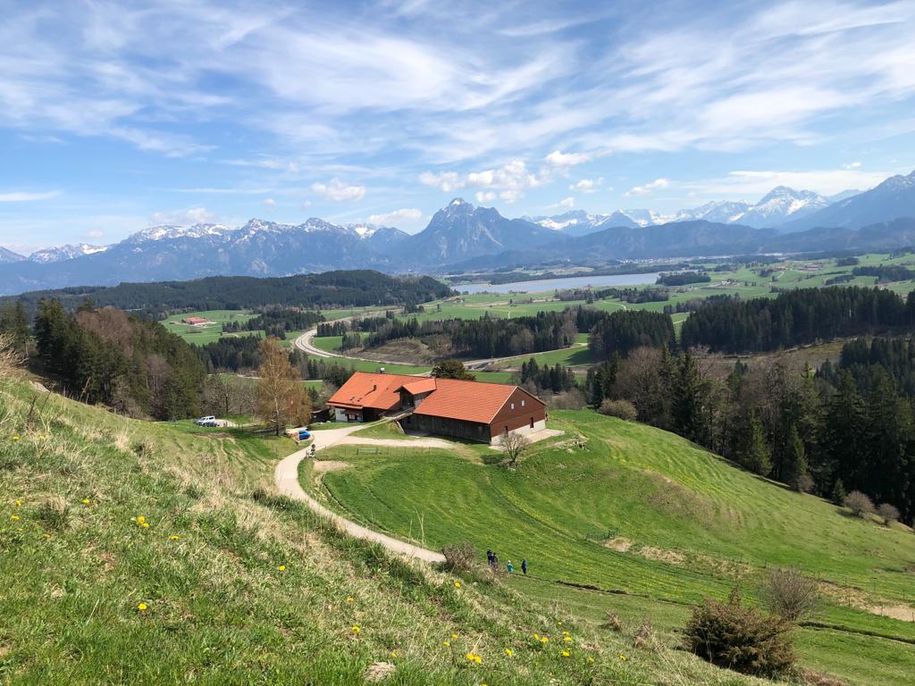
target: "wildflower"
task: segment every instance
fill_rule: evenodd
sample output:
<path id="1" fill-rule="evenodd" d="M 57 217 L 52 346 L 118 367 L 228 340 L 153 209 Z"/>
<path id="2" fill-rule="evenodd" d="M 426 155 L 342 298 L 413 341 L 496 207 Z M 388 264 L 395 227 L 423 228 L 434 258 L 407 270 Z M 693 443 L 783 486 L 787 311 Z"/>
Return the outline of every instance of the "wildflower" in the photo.
<path id="1" fill-rule="evenodd" d="M 504 654 L 508 657 L 512 657 L 514 653 L 513 654 L 513 650 L 509 648 L 505 648 L 504 650 Z"/>
<path id="2" fill-rule="evenodd" d="M 361 632 L 361 627 L 358 625 L 353 625 L 351 629 L 351 633 L 356 636 L 358 636 Z"/>
<path id="3" fill-rule="evenodd" d="M 540 640 L 541 644 L 545 645 L 549 642 L 549 638 L 546 636 L 544 636 L 540 638 Z"/>
<path id="4" fill-rule="evenodd" d="M 139 528 L 149 528 L 149 524 L 146 520 L 145 516 L 139 515 L 133 519 Z"/>
<path id="5" fill-rule="evenodd" d="M 10 517 L 12 521 L 19 521 L 20 519 L 20 517 L 18 515 L 14 514 Z"/>
<path id="6" fill-rule="evenodd" d="M 565 629 L 562 633 L 564 637 L 566 637 L 570 636 L 570 632 L 569 632 L 566 630 Z"/>
<path id="7" fill-rule="evenodd" d="M 454 582 L 454 586 L 456 589 L 460 589 L 462 585 L 460 581 L 456 580 Z"/>
<path id="8" fill-rule="evenodd" d="M 12 438 L 13 442 L 17 442 L 20 440 L 20 436 L 18 435 L 13 435 Z"/>
<path id="9" fill-rule="evenodd" d="M 450 647 L 450 641 L 446 640 L 442 642 L 443 647 Z"/>
<path id="10" fill-rule="evenodd" d="M 15 501 L 15 505 L 16 507 L 20 507 L 21 506 L 23 501 L 20 499 L 16 499 Z"/>
<path id="11" fill-rule="evenodd" d="M 286 567 L 284 564 L 280 564 L 277 569 L 281 572 L 285 572 L 286 571 Z"/>
<path id="12" fill-rule="evenodd" d="M 626 661 L 627 659 L 627 657 L 623 654 L 619 654 L 619 659 L 622 661 Z"/>
<path id="13" fill-rule="evenodd" d="M 482 663 L 482 658 L 480 655 L 473 652 L 468 652 L 464 657 L 470 662 L 478 665 Z"/>
<path id="14" fill-rule="evenodd" d="M 346 602 L 351 604 L 352 603 L 354 602 L 354 598 L 352 596 L 348 596 L 346 599 Z"/>
<path id="15" fill-rule="evenodd" d="M 594 662 L 594 658 L 591 656 L 590 655 L 587 659 L 588 664 L 593 664 Z"/>
<path id="16" fill-rule="evenodd" d="M 456 633 L 452 633 L 451 635 L 451 639 L 454 640 L 455 640 L 458 638 L 458 634 Z"/>
<path id="17" fill-rule="evenodd" d="M 390 653 L 390 657 L 395 660 L 398 656 L 398 654 L 396 650 L 392 650 Z"/>
<path id="18" fill-rule="evenodd" d="M 540 637 L 538 633 L 534 633 L 533 636 L 534 639 L 539 641 L 540 639 Z"/>
<path id="19" fill-rule="evenodd" d="M 88 507 L 90 504 L 90 499 L 88 498 L 83 498 L 81 502 L 83 505 Z"/>
<path id="20" fill-rule="evenodd" d="M 561 654 L 563 658 L 564 657 L 570 657 L 571 654 L 569 650 L 567 649 L 565 650 L 563 650 Z"/>
<path id="21" fill-rule="evenodd" d="M 570 643 L 574 640 L 569 636 L 564 636 L 562 640 L 566 643 Z"/>
<path id="22" fill-rule="evenodd" d="M 180 536 L 178 535 L 172 534 L 174 535 L 169 536 L 169 540 L 171 541 L 175 541 L 179 540 Z"/>
<path id="23" fill-rule="evenodd" d="M 142 613 L 147 611 L 148 609 L 148 605 L 144 602 L 139 602 L 137 606 L 137 610 Z"/>

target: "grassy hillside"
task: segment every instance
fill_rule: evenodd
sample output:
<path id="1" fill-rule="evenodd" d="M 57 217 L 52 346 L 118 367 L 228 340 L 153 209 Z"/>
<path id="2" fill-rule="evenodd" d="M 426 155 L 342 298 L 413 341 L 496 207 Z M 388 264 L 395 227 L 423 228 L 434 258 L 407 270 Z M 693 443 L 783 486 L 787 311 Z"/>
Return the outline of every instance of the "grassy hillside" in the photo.
<path id="1" fill-rule="evenodd" d="M 671 632 L 685 623 L 690 604 L 708 595 L 723 598 L 737 582 L 752 600 L 768 566 L 794 566 L 821 580 L 826 599 L 812 623 L 798 631 L 797 640 L 805 665 L 849 679 L 852 683 L 899 684 L 915 672 L 915 623 L 877 615 L 862 608 L 867 604 L 891 612 L 914 606 L 915 536 L 905 527 L 886 528 L 841 514 L 837 507 L 811 496 L 798 494 L 736 468 L 670 433 L 585 412 L 553 412 L 553 424 L 568 433 L 551 445 L 536 446 L 515 472 L 493 465 L 493 454 L 486 447 L 466 446 L 459 452 L 399 449 L 368 455 L 347 447 L 332 449 L 321 457 L 348 461 L 353 467 L 324 475 L 323 485 L 331 501 L 372 526 L 434 547 L 467 539 L 481 552 L 494 548 L 502 561 L 528 559 L 532 577 L 512 579 L 515 588 L 542 602 L 561 602 L 584 620 L 597 621 L 608 608 L 633 621 L 645 615 Z"/>
<path id="2" fill-rule="evenodd" d="M 126 419 L 35 390 L 24 382 L 0 379 L 0 618 L 0 677 L 4 683 L 31 684 L 165 683 L 346 685 L 363 683 L 367 670 L 395 670 L 386 683 L 409 684 L 707 684 L 731 685 L 757 683 L 708 666 L 682 652 L 634 649 L 632 635 L 598 631 L 558 610 L 545 610 L 504 585 L 477 584 L 390 557 L 378 548 L 346 539 L 295 503 L 272 495 L 272 466 L 292 445 L 281 439 L 262 439 L 239 432 L 201 432 L 188 424 L 152 424 Z M 569 656 L 562 656 L 561 631 L 570 632 Z M 553 636 L 552 643 L 534 639 L 533 634 Z"/>

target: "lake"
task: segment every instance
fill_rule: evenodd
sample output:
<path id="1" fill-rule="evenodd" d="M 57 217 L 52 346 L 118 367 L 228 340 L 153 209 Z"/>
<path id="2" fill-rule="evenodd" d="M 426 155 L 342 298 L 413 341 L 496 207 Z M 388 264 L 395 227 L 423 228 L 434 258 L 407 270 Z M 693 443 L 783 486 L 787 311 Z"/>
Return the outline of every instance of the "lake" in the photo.
<path id="1" fill-rule="evenodd" d="M 484 292 L 503 293 L 515 292 L 524 293 L 541 292 L 588 287 L 637 286 L 655 284 L 659 276 L 658 272 L 650 273 L 622 274 L 566 277 L 495 284 L 482 283 L 464 284 L 452 286 L 456 291 L 472 294 Z"/>

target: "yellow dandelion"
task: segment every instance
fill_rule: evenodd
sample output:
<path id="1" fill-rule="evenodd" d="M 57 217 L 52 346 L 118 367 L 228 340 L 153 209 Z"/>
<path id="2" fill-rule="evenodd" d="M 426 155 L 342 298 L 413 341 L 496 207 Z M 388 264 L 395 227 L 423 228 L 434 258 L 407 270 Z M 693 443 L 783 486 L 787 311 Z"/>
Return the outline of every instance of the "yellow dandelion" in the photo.
<path id="1" fill-rule="evenodd" d="M 482 663 L 482 658 L 480 655 L 473 652 L 468 652 L 464 657 L 470 662 L 478 665 Z"/>
<path id="2" fill-rule="evenodd" d="M 20 499 L 16 499 L 14 502 L 16 507 L 20 507 L 21 506 L 23 501 Z"/>
<path id="3" fill-rule="evenodd" d="M 180 536 L 174 534 L 169 536 L 169 540 L 172 541 L 176 541 L 180 539 Z"/>
<path id="4" fill-rule="evenodd" d="M 20 519 L 20 517 L 18 515 L 14 514 L 10 517 L 12 521 L 19 521 Z"/>
<path id="5" fill-rule="evenodd" d="M 543 645 L 547 644 L 549 642 L 549 638 L 547 636 L 543 636 L 540 640 Z"/>
<path id="6" fill-rule="evenodd" d="M 14 442 L 18 442 L 20 440 L 20 436 L 18 435 L 14 435 L 13 434 L 12 439 Z"/>
<path id="7" fill-rule="evenodd" d="M 452 633 L 451 635 L 451 639 L 454 640 L 455 640 L 458 638 L 458 634 L 456 633 Z"/>
<path id="8" fill-rule="evenodd" d="M 540 639 L 540 637 L 538 633 L 534 633 L 533 636 L 534 639 L 539 641 Z"/>
<path id="9" fill-rule="evenodd" d="M 141 527 L 145 529 L 150 527 L 150 524 L 147 522 L 143 522 L 141 525 Z"/>
<path id="10" fill-rule="evenodd" d="M 351 628 L 351 633 L 354 635 L 359 635 L 361 632 L 361 627 L 358 625 L 353 625 Z"/>
<path id="11" fill-rule="evenodd" d="M 505 648 L 504 650 L 504 654 L 508 657 L 512 657 L 514 653 L 513 654 L 513 650 L 509 648 Z"/>
<path id="12" fill-rule="evenodd" d="M 352 603 L 354 602 L 354 598 L 352 596 L 348 596 L 346 599 L 346 602 L 351 604 Z"/>
<path id="13" fill-rule="evenodd" d="M 286 567 L 284 564 L 280 564 L 277 569 L 281 572 L 285 572 L 286 571 Z"/>
<path id="14" fill-rule="evenodd" d="M 594 662 L 594 658 L 590 656 L 587 658 L 587 662 L 590 664 L 593 664 Z"/>
<path id="15" fill-rule="evenodd" d="M 569 650 L 563 650 L 561 654 L 563 658 L 564 657 L 570 657 L 571 654 Z"/>
<path id="16" fill-rule="evenodd" d="M 398 658 L 398 654 L 396 650 L 392 650 L 390 653 L 390 657 L 394 659 Z"/>
<path id="17" fill-rule="evenodd" d="M 85 506 L 89 506 L 90 504 L 90 500 L 89 498 L 85 498 L 80 502 Z"/>
<path id="18" fill-rule="evenodd" d="M 621 654 L 620 653 L 619 658 L 622 661 L 626 661 L 627 659 L 627 657 L 623 654 Z"/>
<path id="19" fill-rule="evenodd" d="M 570 632 L 569 632 L 566 630 L 565 630 L 561 633 L 563 633 L 563 636 L 570 636 Z"/>
<path id="20" fill-rule="evenodd" d="M 562 640 L 566 643 L 571 643 L 573 639 L 569 636 L 565 636 Z"/>
<path id="21" fill-rule="evenodd" d="M 442 642 L 443 647 L 450 647 L 450 641 L 446 640 Z"/>
<path id="22" fill-rule="evenodd" d="M 456 589 L 460 589 L 462 585 L 460 581 L 456 580 L 454 582 L 454 586 Z"/>
<path id="23" fill-rule="evenodd" d="M 137 606 L 137 610 L 142 613 L 147 611 L 148 609 L 148 605 L 144 602 L 139 602 Z"/>

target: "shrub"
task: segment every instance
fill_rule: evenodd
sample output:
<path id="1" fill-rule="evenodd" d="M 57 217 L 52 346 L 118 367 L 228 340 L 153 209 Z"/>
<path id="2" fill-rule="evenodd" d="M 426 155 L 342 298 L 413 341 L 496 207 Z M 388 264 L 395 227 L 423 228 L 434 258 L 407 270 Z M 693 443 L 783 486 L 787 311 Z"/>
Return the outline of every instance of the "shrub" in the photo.
<path id="1" fill-rule="evenodd" d="M 882 503 L 877 510 L 877 514 L 884 522 L 884 526 L 890 526 L 891 523 L 898 520 L 900 516 L 899 510 L 893 505 L 889 503 Z"/>
<path id="2" fill-rule="evenodd" d="M 808 615 L 814 610 L 818 602 L 818 595 L 817 582 L 803 575 L 797 569 L 786 569 L 778 568 L 770 571 L 762 591 L 762 595 L 770 612 L 788 621 L 795 622 Z"/>
<path id="3" fill-rule="evenodd" d="M 795 659 L 788 633 L 792 625 L 780 617 L 761 613 L 755 609 L 743 606 L 736 590 L 725 603 L 709 599 L 695 608 L 685 630 L 687 646 L 693 653 L 714 664 L 746 674 L 768 678 L 776 678 L 790 671 Z"/>
<path id="4" fill-rule="evenodd" d="M 628 421 L 635 421 L 638 415 L 636 407 L 630 402 L 626 400 L 619 400 L 605 399 L 601 404 L 599 408 L 599 412 L 604 415 L 616 417 Z"/>
<path id="5" fill-rule="evenodd" d="M 478 553 L 470 542 L 465 542 L 461 543 L 447 545 L 442 548 L 442 553 L 445 558 L 444 567 L 448 571 L 465 573 L 475 571 L 479 566 Z"/>
<path id="6" fill-rule="evenodd" d="M 69 507 L 64 499 L 56 496 L 43 501 L 39 506 L 37 512 L 37 518 L 47 530 L 63 531 L 69 526 L 70 512 Z"/>
<path id="7" fill-rule="evenodd" d="M 845 496 L 843 503 L 854 515 L 862 517 L 875 512 L 874 506 L 870 498 L 865 494 L 857 490 L 853 490 Z"/>
<path id="8" fill-rule="evenodd" d="M 623 628 L 622 622 L 618 615 L 608 610 L 606 621 L 601 626 L 604 628 L 617 632 L 622 632 Z"/>

